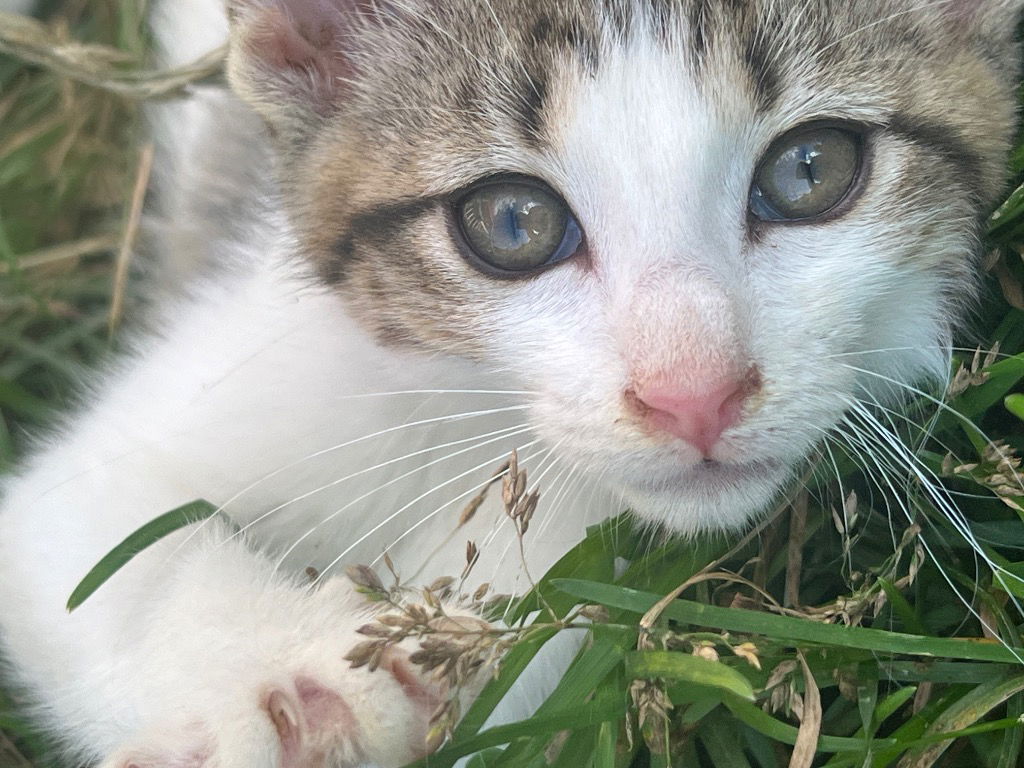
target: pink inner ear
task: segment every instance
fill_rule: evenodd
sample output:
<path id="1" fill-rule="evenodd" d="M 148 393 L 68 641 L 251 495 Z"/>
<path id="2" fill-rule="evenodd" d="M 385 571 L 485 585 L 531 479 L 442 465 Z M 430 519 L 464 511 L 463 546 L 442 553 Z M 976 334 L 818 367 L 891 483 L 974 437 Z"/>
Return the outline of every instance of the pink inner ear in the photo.
<path id="1" fill-rule="evenodd" d="M 268 9 L 253 30 L 249 42 L 250 50 L 275 69 L 294 69 L 298 70 L 315 66 L 320 54 L 316 47 L 300 33 L 278 9 Z"/>
<path id="2" fill-rule="evenodd" d="M 264 66 L 274 72 L 296 72 L 311 76 L 317 92 L 317 98 L 328 102 L 344 90 L 346 81 L 354 74 L 351 60 L 343 49 L 347 27 L 361 4 L 356 0 L 274 0 L 254 11 L 256 18 L 249 31 L 246 47 L 250 55 L 261 61 Z"/>

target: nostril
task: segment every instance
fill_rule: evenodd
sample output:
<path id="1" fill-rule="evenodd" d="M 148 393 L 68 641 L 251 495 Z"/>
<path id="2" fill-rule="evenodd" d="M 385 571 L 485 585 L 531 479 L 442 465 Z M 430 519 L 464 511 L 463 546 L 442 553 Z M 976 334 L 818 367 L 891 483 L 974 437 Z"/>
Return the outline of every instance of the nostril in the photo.
<path id="1" fill-rule="evenodd" d="M 709 456 L 725 431 L 740 421 L 746 401 L 760 389 L 760 375 L 756 368 L 751 368 L 744 376 L 720 379 L 703 388 L 687 387 L 664 381 L 642 385 L 627 393 L 627 400 L 651 427 L 682 439 L 699 449 L 705 456 Z"/>

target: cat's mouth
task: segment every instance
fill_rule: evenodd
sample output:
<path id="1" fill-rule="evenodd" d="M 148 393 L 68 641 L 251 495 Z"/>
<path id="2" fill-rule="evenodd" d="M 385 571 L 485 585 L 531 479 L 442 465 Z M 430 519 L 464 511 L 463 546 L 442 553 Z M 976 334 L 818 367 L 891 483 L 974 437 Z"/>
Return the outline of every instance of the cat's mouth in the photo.
<path id="1" fill-rule="evenodd" d="M 732 462 L 713 459 L 705 459 L 697 463 L 666 472 L 661 472 L 652 476 L 635 478 L 634 485 L 640 490 L 647 492 L 685 492 L 689 490 L 705 494 L 714 493 L 717 488 L 724 490 L 747 483 L 756 478 L 776 475 L 784 466 L 780 460 L 764 459 L 748 462 Z"/>
<path id="2" fill-rule="evenodd" d="M 713 530 L 734 530 L 742 527 L 770 506 L 791 473 L 791 465 L 779 459 L 768 458 L 745 462 L 708 460 L 686 466 L 669 467 L 663 466 L 658 470 L 634 475 L 625 480 L 620 487 L 631 509 L 642 518 L 655 522 L 683 535 Z"/>

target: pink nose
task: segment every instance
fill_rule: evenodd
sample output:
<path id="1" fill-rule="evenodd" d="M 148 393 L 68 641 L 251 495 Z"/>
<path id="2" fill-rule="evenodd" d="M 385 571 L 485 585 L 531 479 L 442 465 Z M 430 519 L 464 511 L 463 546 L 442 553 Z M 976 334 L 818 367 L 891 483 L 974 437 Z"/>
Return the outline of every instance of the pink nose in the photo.
<path id="1" fill-rule="evenodd" d="M 637 387 L 635 395 L 648 423 L 656 429 L 666 432 L 684 440 L 698 449 L 705 457 L 709 456 L 723 433 L 740 420 L 744 404 L 759 387 L 756 370 L 752 369 L 746 376 L 721 380 L 701 391 L 687 391 L 669 384 Z"/>

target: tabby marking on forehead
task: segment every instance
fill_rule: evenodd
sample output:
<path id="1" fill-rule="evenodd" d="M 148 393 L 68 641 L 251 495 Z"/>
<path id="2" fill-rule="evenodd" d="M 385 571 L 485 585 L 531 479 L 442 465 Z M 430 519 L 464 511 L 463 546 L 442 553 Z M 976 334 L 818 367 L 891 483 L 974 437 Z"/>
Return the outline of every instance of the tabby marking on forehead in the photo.
<path id="1" fill-rule="evenodd" d="M 616 211 L 594 207 L 605 174 L 627 194 L 649 197 L 654 210 L 669 206 L 669 190 L 691 188 L 686 198 L 743 228 L 744 196 L 760 153 L 778 135 L 804 122 L 823 119 L 851 120 L 901 140 L 910 152 L 893 192 L 912 202 L 931 184 L 956 184 L 967 192 L 978 215 L 1002 184 L 1001 153 L 1014 118 L 1011 109 L 993 117 L 990 110 L 1013 102 L 987 96 L 1007 89 L 990 63 L 1001 45 L 1012 52 L 1012 43 L 995 40 L 980 45 L 934 8 L 907 2 L 745 2 L 702 0 L 475 2 L 457 0 L 441 4 L 401 5 L 393 20 L 368 24 L 354 33 L 359 72 L 349 102 L 307 142 L 285 146 L 289 199 L 304 249 L 319 265 L 323 279 L 347 296 L 370 327 L 388 327 L 387 337 L 428 345 L 458 343 L 481 354 L 489 325 L 475 309 L 511 301 L 520 288 L 476 274 L 458 255 L 444 211 L 448 197 L 475 180 L 506 172 L 540 177 L 562 195 L 583 219 L 599 275 L 626 256 L 607 252 L 603 233 Z M 598 93 L 604 106 L 588 113 L 587 146 L 573 144 L 570 128 Z M 719 168 L 688 166 L 699 157 L 719 158 Z M 944 93 L 963 90 L 964 81 L 976 84 L 951 105 Z M 574 151 L 589 159 L 588 171 L 568 160 Z M 612 93 L 608 73 L 623 67 Z M 660 61 L 653 73 L 643 71 L 643 60 Z M 643 237 L 669 237 L 650 230 Z"/>

